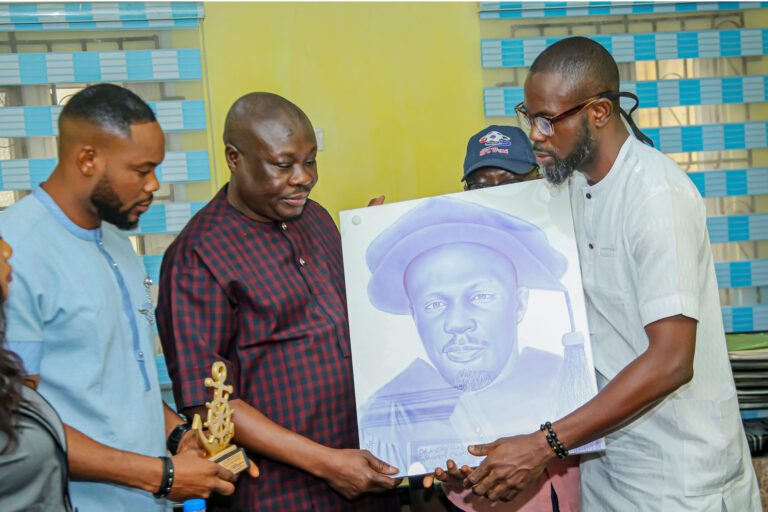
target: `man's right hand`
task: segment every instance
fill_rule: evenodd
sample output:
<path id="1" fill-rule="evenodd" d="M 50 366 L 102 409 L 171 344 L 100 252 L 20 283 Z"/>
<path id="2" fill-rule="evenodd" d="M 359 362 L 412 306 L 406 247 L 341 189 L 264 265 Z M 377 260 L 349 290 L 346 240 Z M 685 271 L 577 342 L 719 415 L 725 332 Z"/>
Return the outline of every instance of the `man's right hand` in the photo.
<path id="1" fill-rule="evenodd" d="M 439 480 L 445 484 L 451 485 L 455 487 L 460 487 L 464 480 L 473 470 L 473 469 L 466 465 L 459 468 L 453 460 L 449 459 L 446 464 L 446 469 L 436 468 L 433 474 L 428 474 L 423 477 L 423 487 L 428 488 L 432 486 L 435 480 Z"/>
<path id="2" fill-rule="evenodd" d="M 189 449 L 172 457 L 174 468 L 174 479 L 168 499 L 175 501 L 196 498 L 202 498 L 206 499 L 213 493 L 224 495 L 231 495 L 235 489 L 234 483 L 237 479 L 236 475 L 221 465 L 203 458 L 199 450 Z"/>
<path id="3" fill-rule="evenodd" d="M 375 206 L 383 204 L 385 200 L 385 197 L 386 196 L 382 195 L 377 197 L 370 200 L 368 204 L 369 208 L 371 206 Z"/>
<path id="4" fill-rule="evenodd" d="M 386 476 L 396 474 L 398 469 L 387 464 L 374 456 L 368 450 L 346 449 L 334 449 L 330 453 L 325 470 L 320 472 L 318 476 L 325 480 L 332 489 L 347 499 L 355 499 L 368 492 L 381 492 L 393 489 L 401 482 L 402 478 L 397 479 Z"/>

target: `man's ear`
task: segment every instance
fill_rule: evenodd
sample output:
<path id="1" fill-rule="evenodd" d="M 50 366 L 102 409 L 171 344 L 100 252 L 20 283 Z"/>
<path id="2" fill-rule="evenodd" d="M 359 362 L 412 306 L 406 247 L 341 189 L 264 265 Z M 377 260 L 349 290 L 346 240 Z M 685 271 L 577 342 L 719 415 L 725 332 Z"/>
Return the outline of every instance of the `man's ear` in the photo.
<path id="1" fill-rule="evenodd" d="M 225 155 L 226 161 L 231 173 L 235 174 L 237 173 L 242 156 L 238 149 L 232 144 L 225 144 Z"/>
<path id="2" fill-rule="evenodd" d="M 612 101 L 606 98 L 602 98 L 594 103 L 592 106 L 592 110 L 596 127 L 601 128 L 608 124 L 612 117 L 615 111 L 614 106 Z"/>
<path id="3" fill-rule="evenodd" d="M 77 155 L 77 161 L 80 172 L 85 176 L 93 176 L 97 169 L 97 153 L 95 148 L 90 145 L 83 145 Z"/>
<path id="4" fill-rule="evenodd" d="M 516 320 L 518 324 L 521 322 L 524 317 L 527 310 L 527 306 L 529 297 L 529 289 L 520 285 L 517 290 L 518 306 L 518 310 L 516 314 L 517 317 Z"/>

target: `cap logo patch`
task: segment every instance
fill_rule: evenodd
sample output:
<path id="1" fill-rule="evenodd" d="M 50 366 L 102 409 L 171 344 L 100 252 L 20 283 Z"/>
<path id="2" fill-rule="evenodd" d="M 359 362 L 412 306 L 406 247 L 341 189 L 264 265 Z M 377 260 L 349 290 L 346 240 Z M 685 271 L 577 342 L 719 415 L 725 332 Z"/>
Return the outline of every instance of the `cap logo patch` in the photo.
<path id="1" fill-rule="evenodd" d="M 499 147 L 502 146 L 510 146 L 511 142 L 510 138 L 497 131 L 494 130 L 489 132 L 479 139 L 480 143 L 485 144 L 484 148 L 480 150 L 479 155 L 481 157 L 487 154 L 492 153 L 509 154 L 509 149 Z"/>
<path id="2" fill-rule="evenodd" d="M 494 146 L 510 146 L 511 142 L 510 138 L 495 130 L 484 135 L 479 141 L 487 146 L 485 147 Z"/>

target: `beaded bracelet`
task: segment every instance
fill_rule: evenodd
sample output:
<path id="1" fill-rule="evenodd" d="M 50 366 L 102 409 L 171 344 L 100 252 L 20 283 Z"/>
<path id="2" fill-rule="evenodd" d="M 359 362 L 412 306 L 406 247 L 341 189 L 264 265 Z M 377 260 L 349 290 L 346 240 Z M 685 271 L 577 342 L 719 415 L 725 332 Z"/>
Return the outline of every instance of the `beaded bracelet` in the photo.
<path id="1" fill-rule="evenodd" d="M 161 483 L 159 491 L 152 494 L 156 498 L 164 498 L 170 493 L 174 479 L 174 467 L 173 462 L 170 457 L 165 456 L 159 457 L 163 463 L 163 471 Z"/>
<path id="2" fill-rule="evenodd" d="M 545 433 L 546 439 L 550 446 L 558 457 L 562 459 L 568 455 L 568 451 L 562 443 L 558 439 L 556 434 L 552 428 L 551 423 L 548 421 L 540 426 L 540 430 Z"/>

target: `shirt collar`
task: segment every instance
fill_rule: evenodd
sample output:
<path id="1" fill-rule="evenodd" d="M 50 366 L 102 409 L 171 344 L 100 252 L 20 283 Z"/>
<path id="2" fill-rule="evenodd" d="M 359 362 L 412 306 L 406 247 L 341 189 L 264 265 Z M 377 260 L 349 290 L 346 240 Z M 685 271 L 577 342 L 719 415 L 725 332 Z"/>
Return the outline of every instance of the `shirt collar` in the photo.
<path id="1" fill-rule="evenodd" d="M 76 225 L 61 209 L 49 194 L 39 186 L 32 193 L 48 210 L 59 225 L 78 238 L 87 241 L 96 241 L 100 240 L 101 234 L 101 227 L 89 230 Z"/>
<path id="2" fill-rule="evenodd" d="M 627 158 L 634 139 L 633 135 L 629 135 L 623 144 L 609 172 L 597 183 L 591 186 L 587 184 L 584 189 L 593 192 L 599 191 L 610 186 L 610 182 L 615 181 L 617 175 L 620 174 L 625 167 L 625 162 Z"/>

